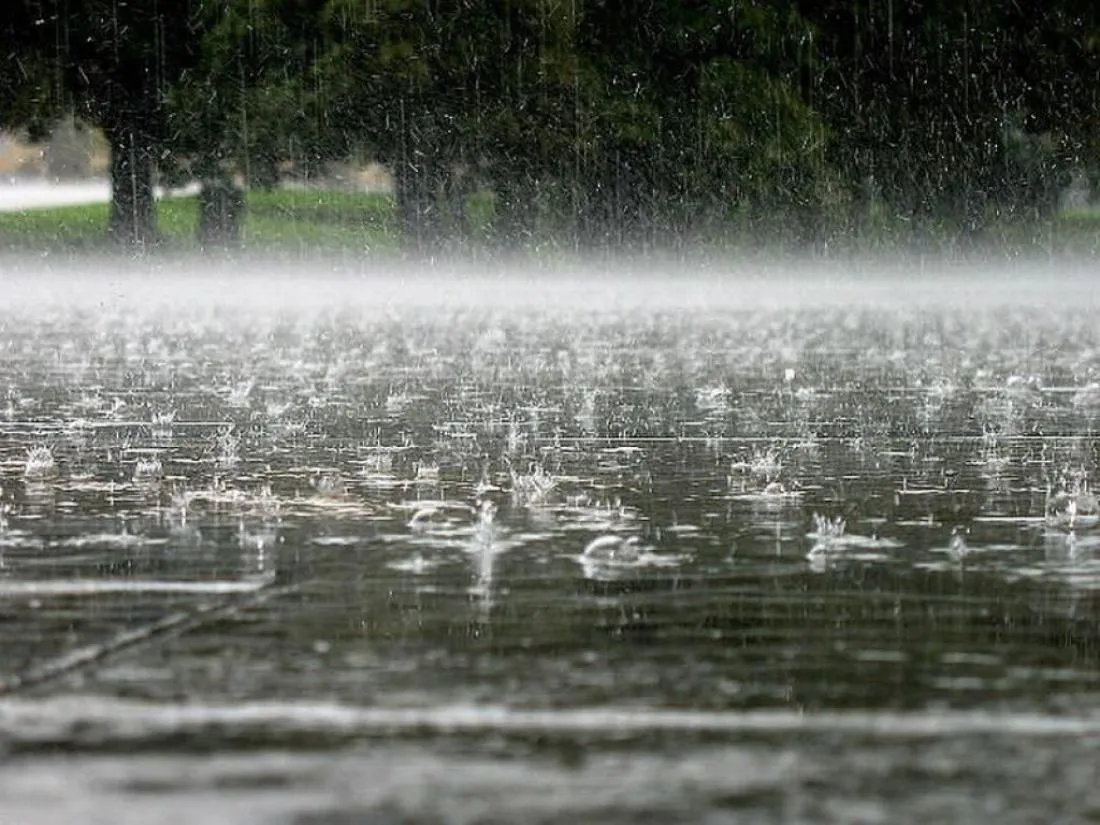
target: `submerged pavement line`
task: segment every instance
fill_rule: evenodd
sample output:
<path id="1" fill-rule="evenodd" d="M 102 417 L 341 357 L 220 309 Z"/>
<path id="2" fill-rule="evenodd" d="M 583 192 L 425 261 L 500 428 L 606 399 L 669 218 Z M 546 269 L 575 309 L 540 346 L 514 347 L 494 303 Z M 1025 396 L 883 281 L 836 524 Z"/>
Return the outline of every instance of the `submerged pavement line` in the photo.
<path id="1" fill-rule="evenodd" d="M 708 711 L 598 707 L 529 710 L 487 705 L 461 705 L 415 708 L 360 707 L 326 703 L 247 702 L 238 704 L 158 703 L 74 695 L 40 700 L 16 699 L 0 701 L 0 738 L 9 746 L 39 747 L 61 744 L 89 747 L 141 746 L 193 738 L 209 744 L 223 737 L 261 747 L 265 742 L 312 742 L 361 738 L 481 735 L 594 737 L 621 740 L 664 734 L 731 737 L 767 735 L 840 735 L 889 740 L 947 739 L 967 736 L 1100 737 L 1100 716 L 981 711 L 818 711 L 804 713 L 790 710 Z"/>
<path id="2" fill-rule="evenodd" d="M 255 588 L 243 597 L 202 604 L 191 610 L 177 611 L 159 619 L 119 633 L 104 641 L 85 645 L 66 652 L 39 664 L 32 665 L 0 681 L 0 696 L 7 696 L 28 688 L 46 683 L 99 663 L 117 653 L 144 644 L 175 637 L 195 630 L 205 625 L 231 617 L 245 610 L 298 590 L 299 585 L 286 585 L 277 587 Z"/>

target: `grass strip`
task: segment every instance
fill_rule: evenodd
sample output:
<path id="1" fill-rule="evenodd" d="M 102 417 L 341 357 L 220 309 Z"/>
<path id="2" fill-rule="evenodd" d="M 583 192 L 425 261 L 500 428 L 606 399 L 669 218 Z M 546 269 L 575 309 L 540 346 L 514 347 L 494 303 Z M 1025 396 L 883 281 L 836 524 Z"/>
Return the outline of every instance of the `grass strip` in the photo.
<path id="1" fill-rule="evenodd" d="M 361 193 L 303 188 L 248 192 L 241 232 L 241 251 L 280 254 L 393 252 L 401 247 L 400 225 L 393 196 L 386 193 Z M 109 252 L 117 248 L 106 233 L 110 205 L 106 203 L 0 212 L 0 252 L 35 254 L 97 252 Z M 980 255 L 1100 256 L 1100 210 L 1067 211 L 1052 220 L 994 226 L 966 242 Z M 198 198 L 193 197 L 167 197 L 158 203 L 157 221 L 163 249 L 170 252 L 197 252 Z M 890 224 L 866 237 L 834 245 L 841 251 L 904 252 L 913 248 L 902 224 Z M 468 242 L 489 243 L 492 206 L 487 196 L 475 195 L 468 201 Z M 737 228 L 732 226 L 726 242 L 734 252 L 739 248 Z M 953 249 L 955 244 L 944 241 L 943 249 Z"/>

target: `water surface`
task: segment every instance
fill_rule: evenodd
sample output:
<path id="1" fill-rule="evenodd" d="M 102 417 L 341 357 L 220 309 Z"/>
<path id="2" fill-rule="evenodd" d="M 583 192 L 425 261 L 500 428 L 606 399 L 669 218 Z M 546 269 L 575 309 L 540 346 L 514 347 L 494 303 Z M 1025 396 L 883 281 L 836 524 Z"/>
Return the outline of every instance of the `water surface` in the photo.
<path id="1" fill-rule="evenodd" d="M 0 325 L 0 611 L 0 733 L 12 758 L 0 772 L 0 793 L 26 821 L 53 821 L 91 804 L 111 821 L 138 821 L 169 808 L 203 821 L 637 821 L 646 811 L 664 821 L 1067 821 L 1100 815 L 1090 772 L 1100 727 L 1096 593 L 1100 586 L 1093 430 L 1100 410 L 1100 348 L 1089 281 L 911 272 L 685 273 L 415 273 L 195 277 L 133 268 L 115 273 L 13 275 Z"/>

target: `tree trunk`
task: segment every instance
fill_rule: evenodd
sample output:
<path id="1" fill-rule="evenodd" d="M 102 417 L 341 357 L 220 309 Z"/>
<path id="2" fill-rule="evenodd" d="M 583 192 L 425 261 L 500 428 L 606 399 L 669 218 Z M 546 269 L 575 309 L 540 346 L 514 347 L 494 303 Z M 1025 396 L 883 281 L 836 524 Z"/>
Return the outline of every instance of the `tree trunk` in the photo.
<path id="1" fill-rule="evenodd" d="M 398 164 L 395 173 L 395 187 L 399 214 L 401 219 L 404 241 L 407 251 L 414 254 L 429 254 L 438 244 L 441 239 L 441 225 L 438 200 L 438 178 L 432 164 L 422 157 L 416 167 L 405 163 Z"/>
<path id="2" fill-rule="evenodd" d="M 204 181 L 199 197 L 199 219 L 198 238 L 203 249 L 232 248 L 239 246 L 241 237 L 241 226 L 245 204 L 244 193 L 230 181 L 222 179 Z"/>
<path id="3" fill-rule="evenodd" d="M 445 171 L 442 183 L 446 225 L 445 229 L 451 238 L 464 242 L 470 239 L 470 225 L 467 204 L 468 200 L 475 190 L 475 182 L 471 170 L 462 166 L 452 165 Z"/>
<path id="4" fill-rule="evenodd" d="M 537 188 L 534 181 L 522 170 L 509 166 L 498 174 L 495 189 L 493 232 L 498 247 L 507 250 L 517 250 L 531 243 L 536 231 L 538 215 Z"/>
<path id="5" fill-rule="evenodd" d="M 139 119 L 123 119 L 104 130 L 109 141 L 112 197 L 108 231 L 111 237 L 129 246 L 144 246 L 157 241 L 154 184 L 156 141 L 149 129 L 143 128 Z"/>

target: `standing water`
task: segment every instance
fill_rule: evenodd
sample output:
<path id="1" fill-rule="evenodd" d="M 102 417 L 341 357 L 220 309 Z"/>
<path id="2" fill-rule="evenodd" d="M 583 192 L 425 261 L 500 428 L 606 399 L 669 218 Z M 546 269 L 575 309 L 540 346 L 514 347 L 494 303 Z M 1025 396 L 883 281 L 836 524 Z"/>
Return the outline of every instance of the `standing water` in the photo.
<path id="1" fill-rule="evenodd" d="M 1087 281 L 911 279 L 905 273 L 772 278 L 542 274 L 537 281 L 461 273 L 202 279 L 169 269 L 154 275 L 30 275 L 8 282 L 0 326 L 0 737 L 8 757 L 0 768 L 2 814 L 12 822 L 102 821 L 319 822 L 661 822 L 1068 822 L 1100 817 L 1095 772 L 1100 735 L 1100 507 L 1095 494 L 1100 393 L 1099 305 Z"/>

